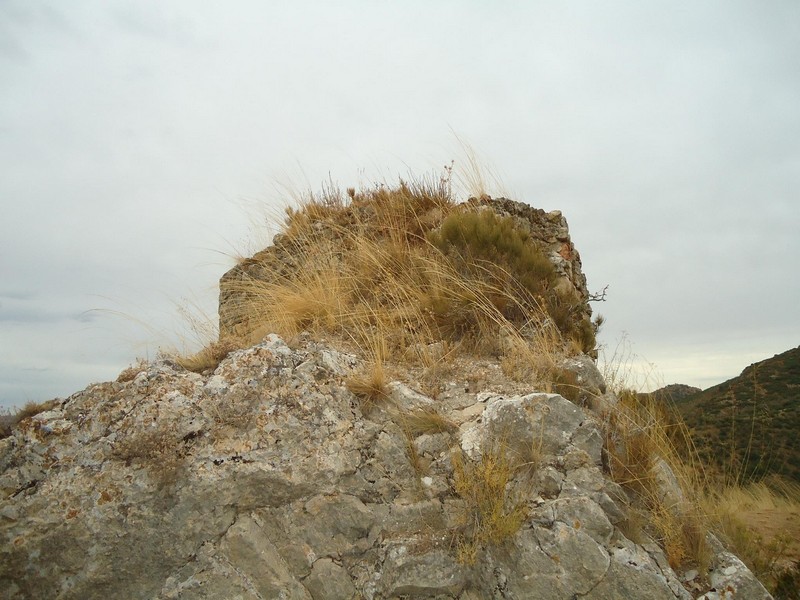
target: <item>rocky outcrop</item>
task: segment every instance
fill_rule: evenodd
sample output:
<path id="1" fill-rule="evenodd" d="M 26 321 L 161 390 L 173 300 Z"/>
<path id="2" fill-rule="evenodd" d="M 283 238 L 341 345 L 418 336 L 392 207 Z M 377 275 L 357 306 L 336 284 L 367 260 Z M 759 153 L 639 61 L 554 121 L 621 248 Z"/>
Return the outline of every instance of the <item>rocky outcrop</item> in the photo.
<path id="1" fill-rule="evenodd" d="M 687 398 L 703 391 L 699 388 L 683 384 L 669 384 L 650 393 L 651 397 L 659 401 L 670 403 L 678 403 Z"/>
<path id="2" fill-rule="evenodd" d="M 511 217 L 519 229 L 527 233 L 531 239 L 550 259 L 559 275 L 555 287 L 573 296 L 581 309 L 574 318 L 590 322 L 592 313 L 589 303 L 589 295 L 580 257 L 570 237 L 567 221 L 560 211 L 544 212 L 525 203 L 503 198 L 493 199 L 485 195 L 481 199 L 473 198 L 462 204 L 458 205 L 458 209 L 467 211 L 490 210 L 502 217 Z M 272 281 L 298 270 L 297 247 L 285 234 L 279 234 L 275 238 L 272 245 L 244 260 L 224 274 L 220 281 L 219 310 L 219 331 L 221 337 L 242 333 L 242 324 L 246 319 L 249 292 L 247 282 L 258 281 Z M 335 245 L 340 232 L 321 219 L 315 224 L 320 235 L 314 243 L 321 243 L 325 240 Z M 340 218 L 349 219 L 356 223 L 368 219 L 368 208 L 352 205 L 341 210 Z"/>
<path id="3" fill-rule="evenodd" d="M 361 366 L 355 357 L 306 338 L 291 345 L 272 334 L 255 346 L 232 353 L 212 373 L 195 375 L 164 359 L 125 372 L 117 382 L 93 385 L 23 423 L 0 445 L 0 596 L 11 599 L 266 598 L 328 599 L 451 598 L 546 598 L 551 599 L 692 598 L 659 547 L 644 534 L 635 543 L 619 529 L 630 509 L 627 493 L 604 473 L 602 423 L 592 409 L 537 390 L 503 385 L 498 365 L 483 365 L 495 375 L 486 390 L 472 391 L 458 378 L 446 381 L 436 402 L 401 382 L 389 383 L 385 398 L 366 413 L 345 382 Z M 477 537 L 469 515 L 490 521 L 472 505 L 490 484 L 491 465 L 513 465 L 500 492 L 506 500 L 499 517 L 519 520 L 504 535 Z M 711 579 L 718 593 L 705 587 L 706 597 L 769 598 L 768 594 L 736 558 L 719 548 Z M 567 363 L 606 408 L 615 402 L 590 360 Z M 435 413 L 444 418 L 424 427 L 410 417 Z M 458 478 L 467 469 L 472 479 Z"/>

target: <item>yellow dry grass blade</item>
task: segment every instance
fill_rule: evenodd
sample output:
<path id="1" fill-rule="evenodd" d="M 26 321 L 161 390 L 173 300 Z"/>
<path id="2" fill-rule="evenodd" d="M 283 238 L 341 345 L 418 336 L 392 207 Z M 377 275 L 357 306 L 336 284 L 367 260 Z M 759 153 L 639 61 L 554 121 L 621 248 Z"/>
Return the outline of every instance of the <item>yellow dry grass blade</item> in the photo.
<path id="1" fill-rule="evenodd" d="M 463 562 L 470 564 L 474 562 L 480 549 L 488 545 L 498 545 L 509 539 L 519 530 L 527 515 L 526 505 L 507 491 L 510 482 L 517 468 L 505 447 L 501 443 L 493 447 L 484 449 L 480 459 L 474 462 L 467 459 L 459 452 L 451 453 L 451 460 L 453 467 L 454 489 L 464 503 L 462 519 L 463 523 L 463 531 L 458 546 L 459 559 Z"/>

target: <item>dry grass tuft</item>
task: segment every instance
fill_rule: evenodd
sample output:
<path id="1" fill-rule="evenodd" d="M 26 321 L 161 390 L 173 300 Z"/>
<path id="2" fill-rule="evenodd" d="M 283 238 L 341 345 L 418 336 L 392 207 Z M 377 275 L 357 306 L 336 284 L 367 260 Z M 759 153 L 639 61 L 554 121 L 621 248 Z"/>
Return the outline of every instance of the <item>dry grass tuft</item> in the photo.
<path id="1" fill-rule="evenodd" d="M 132 435 L 125 437 L 117 442 L 114 447 L 114 456 L 129 465 L 136 464 L 144 466 L 149 472 L 160 489 L 165 488 L 177 480 L 185 465 L 184 459 L 186 445 L 184 441 L 176 437 L 174 430 L 166 423 L 161 423 L 149 428 L 137 431 Z"/>
<path id="2" fill-rule="evenodd" d="M 499 545 L 514 536 L 526 518 L 527 509 L 524 503 L 509 492 L 510 484 L 516 468 L 507 451 L 502 445 L 485 449 L 480 459 L 474 463 L 458 452 L 451 454 L 455 491 L 464 502 L 463 526 L 458 537 L 458 559 L 465 564 L 474 564 L 480 551 L 488 545 Z"/>
<path id="3" fill-rule="evenodd" d="M 416 408 L 406 413 L 399 413 L 395 415 L 395 419 L 408 436 L 415 438 L 424 434 L 449 433 L 454 431 L 457 427 L 453 422 L 442 415 L 432 406 Z"/>
<path id="4" fill-rule="evenodd" d="M 221 397 L 209 408 L 216 425 L 223 427 L 231 427 L 239 429 L 244 429 L 252 423 L 256 416 L 257 407 L 262 399 L 260 395 L 256 390 L 251 389 L 239 390 L 235 389 Z"/>
<path id="5" fill-rule="evenodd" d="M 751 569 L 773 593 L 777 593 L 782 585 L 797 576 L 795 564 L 800 560 L 800 485 L 776 480 L 770 485 L 764 482 L 756 483 L 744 487 L 733 484 L 720 489 L 709 490 L 704 499 L 706 511 L 715 531 L 723 540 Z"/>
<path id="6" fill-rule="evenodd" d="M 180 366 L 190 371 L 198 373 L 213 370 L 232 352 L 243 347 L 241 341 L 233 338 L 228 338 L 213 342 L 205 347 L 195 354 L 187 357 L 177 356 L 174 360 Z M 128 369 L 120 375 L 128 374 Z"/>
<path id="7" fill-rule="evenodd" d="M 639 501 L 629 514 L 629 521 L 620 525 L 624 535 L 635 541 L 645 531 L 662 544 L 672 566 L 694 563 L 704 570 L 710 559 L 710 550 L 706 542 L 706 533 L 712 531 L 746 564 L 776 597 L 787 597 L 785 587 L 791 588 L 800 578 L 797 568 L 800 553 L 800 486 L 777 479 L 742 486 L 742 473 L 719 474 L 714 467 L 701 462 L 689 431 L 668 398 L 637 394 L 623 387 L 634 378 L 634 364 L 640 362 L 623 342 L 615 351 L 613 360 L 606 363 L 605 380 L 620 396 L 620 404 L 607 418 L 605 447 L 609 470 L 616 481 L 631 490 Z M 664 493 L 664 472 L 661 461 L 668 466 L 681 490 L 680 498 Z"/>
<path id="8" fill-rule="evenodd" d="M 607 417 L 605 450 L 610 474 L 614 480 L 634 493 L 646 515 L 644 529 L 659 542 L 673 567 L 691 564 L 705 571 L 710 564 L 711 552 L 705 540 L 708 528 L 701 504 L 701 493 L 703 488 L 702 469 L 697 463 L 687 462 L 686 456 L 676 444 L 677 439 L 687 440 L 690 448 L 689 434 L 682 422 L 666 419 L 664 407 L 629 390 L 618 392 L 620 403 Z M 642 519 L 634 517 L 633 521 L 627 524 L 628 532 L 635 538 L 639 535 L 634 531 L 637 519 L 641 525 Z"/>
<path id="9" fill-rule="evenodd" d="M 15 416 L 7 412 L 2 412 L 0 415 L 0 439 L 6 438 L 12 434 L 13 428 L 16 423 Z"/>
<path id="10" fill-rule="evenodd" d="M 15 417 L 17 422 L 21 422 L 23 420 L 34 416 L 38 414 L 54 408 L 58 402 L 57 400 L 49 400 L 51 401 L 39 402 L 30 401 L 17 411 Z"/>
<path id="11" fill-rule="evenodd" d="M 137 375 L 145 370 L 146 370 L 146 362 L 140 359 L 135 365 L 132 365 L 121 371 L 116 380 L 116 382 L 121 383 L 125 383 L 131 381 L 136 378 Z"/>
<path id="12" fill-rule="evenodd" d="M 409 462 L 417 477 L 417 481 L 416 482 L 418 491 L 421 491 L 420 482 L 420 478 L 422 477 L 428 472 L 429 462 L 422 457 L 417 450 L 412 436 L 406 433 L 405 438 L 405 446 L 406 452 Z"/>
<path id="13" fill-rule="evenodd" d="M 457 429 L 457 425 L 438 412 L 434 406 L 421 406 L 405 412 L 392 407 L 391 411 L 392 419 L 397 423 L 404 433 L 406 444 L 406 451 L 411 465 L 418 477 L 422 477 L 427 471 L 430 461 L 427 461 L 420 456 L 414 443 L 415 439 L 424 434 L 451 433 Z"/>
<path id="14" fill-rule="evenodd" d="M 375 406 L 388 399 L 388 391 L 386 374 L 383 363 L 379 361 L 368 365 L 364 371 L 348 378 L 345 383 L 348 390 L 358 398 L 362 412 L 367 413 Z"/>
<path id="15" fill-rule="evenodd" d="M 43 402 L 39 402 L 29 401 L 21 408 L 14 412 L 9 412 L 5 414 L 0 414 L 0 439 L 10 436 L 16 426 L 21 422 L 40 413 L 54 408 L 60 402 L 56 399 Z"/>
<path id="16" fill-rule="evenodd" d="M 581 395 L 584 389 L 580 384 L 576 373 L 568 369 L 561 367 L 557 367 L 551 373 L 549 379 L 551 383 L 551 393 L 556 393 L 576 404 L 580 404 Z"/>

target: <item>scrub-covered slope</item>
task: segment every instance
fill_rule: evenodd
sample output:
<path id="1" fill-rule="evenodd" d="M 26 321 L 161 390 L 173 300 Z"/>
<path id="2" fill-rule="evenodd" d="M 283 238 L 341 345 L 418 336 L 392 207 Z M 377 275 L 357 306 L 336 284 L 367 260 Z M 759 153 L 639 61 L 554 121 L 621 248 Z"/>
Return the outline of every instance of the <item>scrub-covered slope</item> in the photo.
<path id="1" fill-rule="evenodd" d="M 800 439 L 797 434 L 800 429 L 800 348 L 795 348 L 770 358 L 750 365 L 738 376 L 708 389 L 675 401 L 676 405 L 687 424 L 692 428 L 698 449 L 705 461 L 717 465 L 722 471 L 737 473 L 743 481 L 756 480 L 769 475 L 777 475 L 800 482 Z"/>

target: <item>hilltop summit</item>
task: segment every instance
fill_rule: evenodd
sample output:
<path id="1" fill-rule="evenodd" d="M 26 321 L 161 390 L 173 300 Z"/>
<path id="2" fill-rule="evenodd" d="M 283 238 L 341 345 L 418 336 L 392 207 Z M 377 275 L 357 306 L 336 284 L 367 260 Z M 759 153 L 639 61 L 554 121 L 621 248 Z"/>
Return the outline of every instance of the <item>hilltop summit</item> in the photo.
<path id="1" fill-rule="evenodd" d="M 116 381 L 93 385 L 23 422 L 0 445 L 0 593 L 4 598 L 119 599 L 290 598 L 317 600 L 415 598 L 675 599 L 733 597 L 751 600 L 771 597 L 741 562 L 701 528 L 665 457 L 655 455 L 642 420 L 605 383 L 592 358 L 595 343 L 585 279 L 563 215 L 503 199 L 481 198 L 455 204 L 442 181 L 429 185 L 329 193 L 292 212 L 273 246 L 236 266 L 221 280 L 219 340 L 193 357 L 163 358 L 126 369 Z"/>

